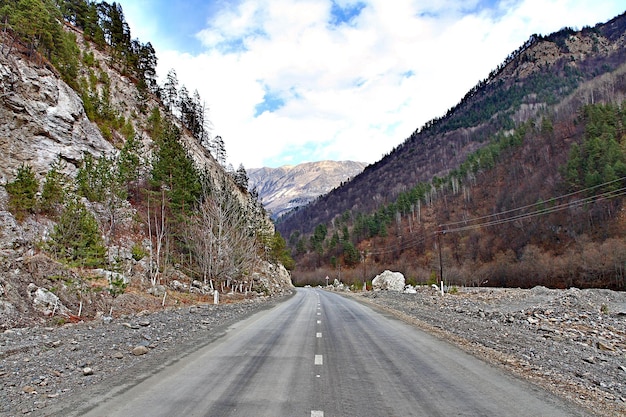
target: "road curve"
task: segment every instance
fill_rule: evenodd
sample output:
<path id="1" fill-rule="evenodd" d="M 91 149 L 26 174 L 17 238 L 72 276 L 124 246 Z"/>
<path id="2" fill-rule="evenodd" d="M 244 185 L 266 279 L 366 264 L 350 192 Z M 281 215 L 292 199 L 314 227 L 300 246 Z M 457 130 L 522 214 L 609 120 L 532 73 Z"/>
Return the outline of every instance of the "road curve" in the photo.
<path id="1" fill-rule="evenodd" d="M 72 415 L 111 417 L 122 416 L 312 416 L 500 416 L 585 416 L 583 412 L 538 388 L 504 373 L 451 345 L 350 299 L 318 289 L 298 289 L 296 295 L 285 302 L 231 326 L 224 336 L 203 347 L 196 352 L 129 386 L 125 391 L 86 402 L 82 408 L 77 408 Z"/>

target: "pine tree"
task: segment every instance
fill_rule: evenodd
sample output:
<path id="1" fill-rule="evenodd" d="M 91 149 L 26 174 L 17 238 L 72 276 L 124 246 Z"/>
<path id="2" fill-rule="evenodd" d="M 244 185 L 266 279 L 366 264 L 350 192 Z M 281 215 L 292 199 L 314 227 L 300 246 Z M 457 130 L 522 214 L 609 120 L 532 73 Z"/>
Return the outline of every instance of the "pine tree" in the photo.
<path id="1" fill-rule="evenodd" d="M 172 112 L 178 100 L 178 80 L 177 75 L 174 69 L 170 69 L 166 77 L 166 80 L 163 87 L 163 100 L 166 107 L 168 108 L 169 112 Z"/>
<path id="2" fill-rule="evenodd" d="M 106 260 L 106 248 L 102 239 L 98 224 L 95 218 L 82 203 L 75 199 L 71 199 L 67 204 L 58 222 L 50 236 L 48 248 L 57 258 L 71 265 L 78 266 L 98 267 L 104 265 Z"/>
<path id="3" fill-rule="evenodd" d="M 34 213 L 37 203 L 36 195 L 39 189 L 39 183 L 31 166 L 23 164 L 17 170 L 16 179 L 6 185 L 6 189 L 9 195 L 9 209 L 18 220 L 23 220 L 27 214 Z"/>
<path id="4" fill-rule="evenodd" d="M 63 167 L 62 161 L 59 157 L 52 165 L 45 178 L 42 191 L 40 205 L 42 212 L 49 214 L 56 214 L 58 206 L 64 203 L 67 178 L 63 175 L 61 171 Z"/>
<path id="5" fill-rule="evenodd" d="M 224 142 L 221 136 L 217 135 L 211 143 L 211 151 L 213 155 L 219 164 L 223 166 L 226 166 L 227 156 Z"/>
<path id="6" fill-rule="evenodd" d="M 249 179 L 247 173 L 243 164 L 240 164 L 237 170 L 235 171 L 234 176 L 234 180 L 238 187 L 243 190 L 247 190 L 248 188 Z"/>
<path id="7" fill-rule="evenodd" d="M 202 189 L 200 175 L 188 154 L 180 142 L 181 131 L 175 126 L 170 124 L 164 128 L 159 140 L 151 175 L 152 186 L 158 188 L 165 186 L 173 209 L 179 213 L 185 213 L 191 211 L 201 199 Z"/>

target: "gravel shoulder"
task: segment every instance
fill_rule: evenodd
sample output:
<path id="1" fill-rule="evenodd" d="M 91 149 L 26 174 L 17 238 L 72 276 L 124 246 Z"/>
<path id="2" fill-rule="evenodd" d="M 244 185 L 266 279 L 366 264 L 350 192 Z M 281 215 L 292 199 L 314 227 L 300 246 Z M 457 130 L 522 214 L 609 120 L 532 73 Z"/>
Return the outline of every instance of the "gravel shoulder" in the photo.
<path id="1" fill-rule="evenodd" d="M 182 360 L 189 354 L 223 335 L 229 326 L 263 309 L 270 308 L 289 296 L 284 297 L 262 298 L 229 304 L 203 305 L 152 312 L 146 311 L 109 320 L 100 320 L 57 327 L 33 327 L 9 329 L 0 335 L 0 416 L 58 416 L 67 415 L 74 405 L 119 392 L 157 372 L 169 364 Z"/>
<path id="2" fill-rule="evenodd" d="M 580 406 L 599 416 L 626 416 L 626 293 L 607 290 L 581 290 L 577 289 L 555 290 L 539 287 L 528 290 L 489 288 L 462 288 L 455 294 L 441 295 L 432 288 L 422 287 L 414 295 L 390 291 L 381 291 L 350 294 L 357 300 L 368 304 L 454 344 L 496 366 L 500 367 Z"/>

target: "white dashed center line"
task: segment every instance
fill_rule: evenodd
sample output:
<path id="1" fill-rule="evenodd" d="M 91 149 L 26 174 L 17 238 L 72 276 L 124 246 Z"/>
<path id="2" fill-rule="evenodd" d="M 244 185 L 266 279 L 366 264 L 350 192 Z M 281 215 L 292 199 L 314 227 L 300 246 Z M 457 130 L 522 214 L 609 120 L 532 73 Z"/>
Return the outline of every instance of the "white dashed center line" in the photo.
<path id="1" fill-rule="evenodd" d="M 317 338 L 321 338 L 322 337 L 322 333 L 321 332 L 317 332 L 316 335 Z"/>
<path id="2" fill-rule="evenodd" d="M 317 324 L 321 324 L 321 320 L 317 320 Z"/>
<path id="3" fill-rule="evenodd" d="M 313 410 L 311 412 L 311 417 L 324 417 L 324 413 L 323 411 Z"/>
<path id="4" fill-rule="evenodd" d="M 315 357 L 314 361 L 315 365 L 323 365 L 323 355 L 315 355 Z"/>

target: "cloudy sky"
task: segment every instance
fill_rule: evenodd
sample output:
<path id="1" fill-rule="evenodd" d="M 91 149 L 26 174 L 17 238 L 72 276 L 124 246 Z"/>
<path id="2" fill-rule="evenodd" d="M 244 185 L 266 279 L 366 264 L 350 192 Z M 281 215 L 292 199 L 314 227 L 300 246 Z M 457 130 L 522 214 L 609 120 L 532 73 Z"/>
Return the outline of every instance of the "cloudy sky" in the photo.
<path id="1" fill-rule="evenodd" d="M 192 92 L 197 89 L 209 108 L 208 116 L 213 125 L 212 134 L 222 136 L 226 144 L 229 162 L 236 168 L 241 162 L 247 168 L 266 166 L 275 167 L 319 160 L 353 160 L 371 163 L 378 160 L 430 119 L 441 116 L 533 33 L 547 35 L 566 26 L 580 28 L 608 20 L 626 11 L 622 0 L 252 0 L 120 0 L 133 37 L 153 44 L 159 57 L 158 72 L 161 80 L 170 69 L 176 70 L 179 82 Z"/>

